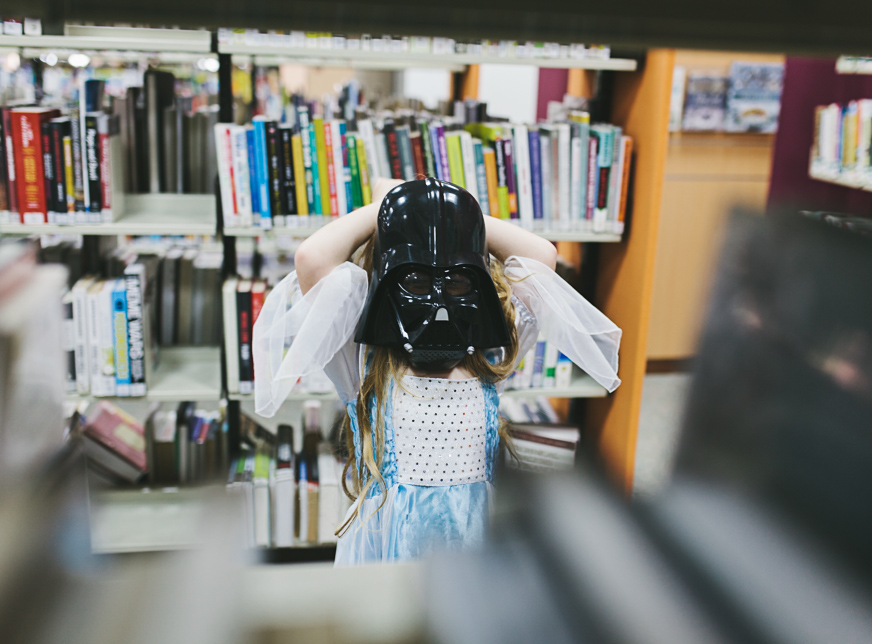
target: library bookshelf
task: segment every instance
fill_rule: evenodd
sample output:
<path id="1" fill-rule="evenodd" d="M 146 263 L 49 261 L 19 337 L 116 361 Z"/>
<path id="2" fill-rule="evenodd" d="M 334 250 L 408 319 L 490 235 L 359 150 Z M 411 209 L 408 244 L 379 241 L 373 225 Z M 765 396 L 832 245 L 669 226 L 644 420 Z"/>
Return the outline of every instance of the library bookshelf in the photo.
<path id="1" fill-rule="evenodd" d="M 590 74 L 617 72 L 613 89 L 611 121 L 635 139 L 635 168 L 632 178 L 632 206 L 625 235 L 568 231 L 541 231 L 542 237 L 557 242 L 560 253 L 581 263 L 581 244 L 595 244 L 597 276 L 595 304 L 624 330 L 619 373 L 623 384 L 612 396 L 588 377 L 578 373 L 568 389 L 508 391 L 509 396 L 548 396 L 554 398 L 589 398 L 586 423 L 616 480 L 628 493 L 632 490 L 636 437 L 646 359 L 646 342 L 650 310 L 653 267 L 668 135 L 668 126 L 673 50 L 649 50 L 644 64 L 637 67 L 636 60 L 612 59 L 596 60 L 527 58 L 491 60 L 486 56 L 435 56 L 411 57 L 412 62 L 468 66 L 467 77 L 474 77 L 477 63 L 507 63 L 569 69 L 570 91 L 578 93 L 591 84 L 585 80 Z M 213 195 L 127 195 L 128 205 L 125 214 L 112 223 L 64 226 L 0 224 L 0 233 L 25 235 L 59 233 L 90 235 L 218 235 L 224 243 L 224 276 L 235 273 L 235 238 L 268 234 L 304 237 L 318 229 L 312 226 L 275 229 L 269 233 L 259 228 L 222 228 Z M 251 397 L 226 395 L 220 348 L 167 348 L 148 386 L 148 401 L 215 400 L 226 399 L 231 436 L 238 436 L 240 404 Z M 0 47 L 57 47 L 82 49 L 214 53 L 209 32 L 177 30 L 134 30 L 92 27 L 79 29 L 69 28 L 64 36 L 26 37 L 2 37 Z M 232 114 L 229 67 L 234 55 L 271 55 L 306 61 L 336 59 L 335 51 L 312 56 L 312 51 L 293 52 L 228 46 L 218 47 L 220 120 L 228 123 Z M 332 394 L 292 394 L 291 400 L 336 398 Z M 356 59 L 357 53 L 338 58 L 347 61 Z"/>

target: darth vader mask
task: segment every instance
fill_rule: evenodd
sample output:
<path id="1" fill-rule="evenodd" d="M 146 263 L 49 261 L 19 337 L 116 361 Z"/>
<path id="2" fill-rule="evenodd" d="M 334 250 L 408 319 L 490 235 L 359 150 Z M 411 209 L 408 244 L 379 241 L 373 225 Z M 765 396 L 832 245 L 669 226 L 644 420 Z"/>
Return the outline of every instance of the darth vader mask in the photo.
<path id="1" fill-rule="evenodd" d="M 405 182 L 388 193 L 381 205 L 378 218 L 371 279 L 364 311 L 355 336 L 357 342 L 380 346 L 398 347 L 406 351 L 413 366 L 430 371 L 450 370 L 475 349 L 503 346 L 509 344 L 509 334 L 496 290 L 489 272 L 484 219 L 477 201 L 466 191 L 454 185 L 433 179 Z"/>

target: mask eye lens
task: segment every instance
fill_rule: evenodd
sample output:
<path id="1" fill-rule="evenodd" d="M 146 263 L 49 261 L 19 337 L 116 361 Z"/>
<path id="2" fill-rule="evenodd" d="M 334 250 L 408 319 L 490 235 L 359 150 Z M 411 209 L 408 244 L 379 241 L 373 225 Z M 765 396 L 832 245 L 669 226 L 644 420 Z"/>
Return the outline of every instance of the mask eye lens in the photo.
<path id="1" fill-rule="evenodd" d="M 400 283 L 403 289 L 412 294 L 417 295 L 428 295 L 431 290 L 431 279 L 430 275 L 422 271 L 412 271 L 404 276 Z"/>
<path id="2" fill-rule="evenodd" d="M 468 295 L 473 291 L 473 284 L 471 278 L 466 274 L 458 272 L 450 272 L 445 278 L 445 292 L 451 296 L 460 297 Z"/>

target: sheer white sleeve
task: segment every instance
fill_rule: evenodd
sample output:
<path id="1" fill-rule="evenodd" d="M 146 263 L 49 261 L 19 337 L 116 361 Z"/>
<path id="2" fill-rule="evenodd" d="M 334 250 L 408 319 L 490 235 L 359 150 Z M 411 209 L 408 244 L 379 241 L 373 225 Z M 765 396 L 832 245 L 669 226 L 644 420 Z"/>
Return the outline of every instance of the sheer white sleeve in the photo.
<path id="1" fill-rule="evenodd" d="M 546 340 L 555 344 L 560 351 L 611 393 L 621 384 L 617 375 L 618 363 L 618 352 L 622 331 L 610 320 L 553 271 L 542 263 L 529 258 L 513 256 L 506 259 L 505 272 L 511 283 L 513 294 L 534 317 L 539 330 Z M 523 329 L 519 324 L 519 335 Z"/>
<path id="2" fill-rule="evenodd" d="M 358 358 L 353 336 L 365 302 L 368 280 L 364 270 L 347 261 L 325 276 L 305 296 L 301 292 L 296 273 L 290 273 L 269 293 L 254 327 L 253 342 L 255 409 L 258 414 L 272 417 L 300 379 L 323 369 L 334 384 L 342 402 L 355 399 L 359 382 Z"/>

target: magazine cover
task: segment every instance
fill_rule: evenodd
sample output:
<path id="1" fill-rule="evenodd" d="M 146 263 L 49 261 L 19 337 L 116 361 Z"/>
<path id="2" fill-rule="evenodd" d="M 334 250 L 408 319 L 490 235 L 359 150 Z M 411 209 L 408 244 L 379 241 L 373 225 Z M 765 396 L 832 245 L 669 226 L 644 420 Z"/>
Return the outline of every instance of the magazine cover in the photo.
<path id="1" fill-rule="evenodd" d="M 718 131 L 724 128 L 726 94 L 728 82 L 728 77 L 710 72 L 689 72 L 687 76 L 685 102 L 682 129 L 686 131 Z"/>
<path id="2" fill-rule="evenodd" d="M 750 63 L 737 61 L 731 65 L 729 89 L 727 95 L 727 105 L 726 130 L 732 132 L 749 132 L 774 133 L 777 129 L 784 70 L 784 63 Z"/>

